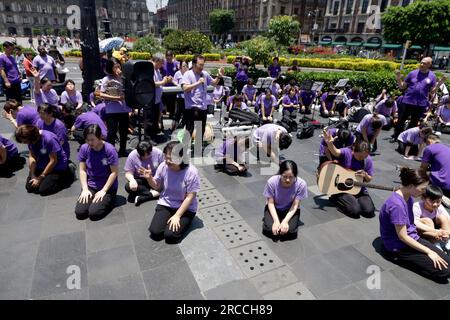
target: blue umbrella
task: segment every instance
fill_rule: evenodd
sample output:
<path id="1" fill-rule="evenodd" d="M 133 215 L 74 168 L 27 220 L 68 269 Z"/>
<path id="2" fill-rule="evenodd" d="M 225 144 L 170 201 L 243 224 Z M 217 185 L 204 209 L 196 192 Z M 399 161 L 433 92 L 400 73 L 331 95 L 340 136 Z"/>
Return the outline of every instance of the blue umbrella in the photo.
<path id="1" fill-rule="evenodd" d="M 111 51 L 114 49 L 116 49 L 116 50 L 123 46 L 124 42 L 125 43 L 124 39 L 123 39 L 119 37 L 115 37 L 111 38 L 108 38 L 103 40 L 99 42 L 99 48 L 101 53 Z"/>

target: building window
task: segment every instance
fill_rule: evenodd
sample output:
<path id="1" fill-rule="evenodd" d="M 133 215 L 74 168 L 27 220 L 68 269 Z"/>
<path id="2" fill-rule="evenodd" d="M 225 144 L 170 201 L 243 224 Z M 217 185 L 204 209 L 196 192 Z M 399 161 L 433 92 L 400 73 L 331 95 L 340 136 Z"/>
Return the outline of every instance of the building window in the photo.
<path id="1" fill-rule="evenodd" d="M 33 18 L 34 22 L 35 25 L 39 24 L 39 19 L 36 17 Z"/>
<path id="2" fill-rule="evenodd" d="M 354 0 L 347 0 L 346 10 L 346 14 L 351 14 L 353 10 Z"/>
<path id="3" fill-rule="evenodd" d="M 14 19 L 13 16 L 7 16 L 6 18 L 6 22 L 9 23 L 14 23 Z"/>
<path id="4" fill-rule="evenodd" d="M 60 24 L 59 23 L 57 18 L 54 18 L 53 20 L 53 24 L 56 25 Z"/>
<path id="5" fill-rule="evenodd" d="M 389 1 L 390 0 L 382 0 L 380 6 L 380 11 L 383 12 L 385 11 L 388 5 Z"/>
<path id="6" fill-rule="evenodd" d="M 344 29 L 344 33 L 348 33 L 350 28 L 350 23 L 348 22 L 344 22 L 343 29 Z"/>
<path id="7" fill-rule="evenodd" d="M 335 1 L 333 4 L 333 15 L 338 15 L 339 11 L 339 1 Z"/>
<path id="8" fill-rule="evenodd" d="M 285 15 L 286 7 L 282 6 L 280 8 L 280 15 Z"/>
<path id="9" fill-rule="evenodd" d="M 5 12 L 10 12 L 11 10 L 11 9 L 10 5 L 6 4 L 5 5 L 5 10 L 4 8 Z"/>
<path id="10" fill-rule="evenodd" d="M 367 13 L 368 8 L 369 4 L 369 0 L 363 0 L 361 6 L 361 13 Z"/>
<path id="11" fill-rule="evenodd" d="M 299 12 L 299 8 L 294 8 L 294 14 L 297 15 L 298 15 Z"/>
<path id="12" fill-rule="evenodd" d="M 409 5 L 411 2 L 410 0 L 403 0 L 402 3 L 403 8 L 404 7 Z"/>
<path id="13" fill-rule="evenodd" d="M 329 29 L 334 30 L 335 30 L 337 26 L 335 22 L 330 22 L 330 24 Z"/>
<path id="14" fill-rule="evenodd" d="M 365 22 L 359 22 L 357 26 L 357 33 L 363 33 L 364 31 L 365 26 Z"/>

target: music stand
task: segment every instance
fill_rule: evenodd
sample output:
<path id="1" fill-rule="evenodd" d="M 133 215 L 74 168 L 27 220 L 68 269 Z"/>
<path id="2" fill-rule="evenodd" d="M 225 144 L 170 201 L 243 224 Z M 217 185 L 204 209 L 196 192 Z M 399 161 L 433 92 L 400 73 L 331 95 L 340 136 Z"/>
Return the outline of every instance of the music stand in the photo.
<path id="1" fill-rule="evenodd" d="M 300 88 L 303 91 L 311 91 L 315 82 L 314 82 L 311 80 L 305 80 L 301 83 Z"/>
<path id="2" fill-rule="evenodd" d="M 232 88 L 233 84 L 232 79 L 231 77 L 224 76 L 222 77 L 224 82 L 223 86 L 225 87 Z"/>
<path id="3" fill-rule="evenodd" d="M 315 81 L 312 86 L 311 91 L 315 91 L 317 92 L 322 91 L 323 85 L 324 87 L 324 82 L 317 82 Z"/>
<path id="4" fill-rule="evenodd" d="M 261 89 L 264 83 L 265 78 L 258 78 L 257 82 L 254 86 L 255 88 L 260 89 Z"/>
<path id="5" fill-rule="evenodd" d="M 349 81 L 349 79 L 340 79 L 336 85 L 334 86 L 337 88 L 345 88 L 345 87 Z"/>

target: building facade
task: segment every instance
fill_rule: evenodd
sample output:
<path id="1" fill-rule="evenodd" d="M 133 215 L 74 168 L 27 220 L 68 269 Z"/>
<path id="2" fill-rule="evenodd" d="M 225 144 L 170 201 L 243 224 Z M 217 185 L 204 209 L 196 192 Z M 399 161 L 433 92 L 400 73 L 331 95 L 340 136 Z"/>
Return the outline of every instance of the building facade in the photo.
<path id="1" fill-rule="evenodd" d="M 362 45 L 375 47 L 383 42 L 381 18 L 381 14 L 390 6 L 406 6 L 415 1 L 411 0 L 328 0 L 325 11 L 323 28 L 320 33 L 320 44 L 326 44 L 331 42 L 337 44 L 344 43 L 357 45 L 363 43 Z"/>
<path id="2" fill-rule="evenodd" d="M 38 1 L 30 0 L 0 0 L 0 33 L 7 36 L 15 34 L 18 36 L 27 36 L 38 33 L 57 34 L 67 33 L 67 28 L 66 23 L 69 16 L 66 11 L 68 6 L 81 4 L 79 0 L 42 0 Z M 140 35 L 149 33 L 149 15 L 146 0 L 96 0 L 97 18 L 97 22 L 100 34 L 104 27 L 102 22 L 105 17 L 105 10 L 101 8 L 107 8 L 108 17 L 110 22 L 110 29 L 113 35 Z"/>
<path id="3" fill-rule="evenodd" d="M 323 18 L 327 0 L 169 0 L 168 4 L 169 26 L 175 29 L 188 30 L 198 30 L 211 36 L 215 40 L 216 36 L 211 34 L 209 26 L 209 13 L 217 8 L 232 10 L 235 12 L 236 23 L 234 29 L 230 34 L 231 40 L 236 42 L 250 39 L 252 37 L 263 32 L 267 31 L 270 19 L 278 15 L 292 15 L 301 23 L 303 38 L 306 42 L 310 39 L 310 35 L 322 28 Z M 316 23 L 316 29 L 314 29 L 314 23 Z"/>

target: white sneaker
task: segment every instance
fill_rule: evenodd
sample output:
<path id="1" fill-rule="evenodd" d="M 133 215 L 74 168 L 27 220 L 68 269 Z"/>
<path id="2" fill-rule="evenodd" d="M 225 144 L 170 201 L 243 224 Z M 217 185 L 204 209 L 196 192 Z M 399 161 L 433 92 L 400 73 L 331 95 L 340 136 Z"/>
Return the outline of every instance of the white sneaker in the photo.
<path id="1" fill-rule="evenodd" d="M 448 197 L 444 196 L 442 198 L 442 203 L 445 207 L 450 208 L 450 199 Z"/>
<path id="2" fill-rule="evenodd" d="M 436 248 L 440 249 L 441 251 L 445 251 L 444 250 L 440 241 L 439 241 L 434 244 Z"/>

